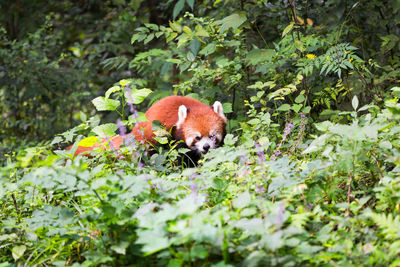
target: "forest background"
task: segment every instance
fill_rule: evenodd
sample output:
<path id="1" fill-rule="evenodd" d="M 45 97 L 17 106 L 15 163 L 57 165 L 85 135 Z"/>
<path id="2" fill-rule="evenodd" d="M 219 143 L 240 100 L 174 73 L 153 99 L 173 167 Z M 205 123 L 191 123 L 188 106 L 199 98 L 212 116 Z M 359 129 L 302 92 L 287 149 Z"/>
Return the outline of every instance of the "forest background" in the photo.
<path id="1" fill-rule="evenodd" d="M 0 196 L 2 208 L 0 216 L 0 266 L 17 265 L 165 265 L 244 266 L 271 265 L 398 265 L 400 246 L 400 159 L 399 155 L 400 75 L 400 1 L 308 0 L 297 1 L 229 0 L 126 1 L 72 0 L 53 1 L 3 0 L 0 4 L 0 174 Z M 128 130 L 143 117 L 143 111 L 157 100 L 172 94 L 191 96 L 209 104 L 219 99 L 229 120 L 225 145 L 207 154 L 197 168 L 184 168 L 177 161 L 176 143 L 161 136 L 160 142 L 167 144 L 150 157 L 141 147 L 127 146 L 118 151 L 97 151 L 92 158 L 74 157 L 64 148 L 71 144 L 90 145 L 99 137 L 108 137 Z"/>

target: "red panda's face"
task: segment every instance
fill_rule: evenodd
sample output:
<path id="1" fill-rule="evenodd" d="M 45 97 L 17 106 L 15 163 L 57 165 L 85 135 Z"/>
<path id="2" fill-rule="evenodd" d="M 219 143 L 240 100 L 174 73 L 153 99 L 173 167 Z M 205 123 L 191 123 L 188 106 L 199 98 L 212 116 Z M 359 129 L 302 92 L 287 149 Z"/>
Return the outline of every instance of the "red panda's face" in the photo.
<path id="1" fill-rule="evenodd" d="M 196 151 L 200 154 L 205 154 L 210 149 L 218 147 L 223 140 L 225 133 L 226 118 L 225 117 L 222 110 L 222 106 L 220 102 L 215 102 L 212 108 L 206 109 L 190 110 L 188 111 L 184 105 L 179 108 L 179 120 L 177 126 L 181 128 L 183 134 L 183 138 L 187 146 L 192 150 Z"/>

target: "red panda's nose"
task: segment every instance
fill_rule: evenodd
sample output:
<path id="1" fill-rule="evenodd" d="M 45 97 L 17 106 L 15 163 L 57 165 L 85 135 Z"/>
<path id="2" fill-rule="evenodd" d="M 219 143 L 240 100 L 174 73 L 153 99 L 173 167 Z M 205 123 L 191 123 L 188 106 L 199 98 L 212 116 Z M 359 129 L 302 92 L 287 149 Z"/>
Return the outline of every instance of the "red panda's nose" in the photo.
<path id="1" fill-rule="evenodd" d="M 205 144 L 203 147 L 204 150 L 207 151 L 210 149 L 210 145 L 209 144 Z"/>

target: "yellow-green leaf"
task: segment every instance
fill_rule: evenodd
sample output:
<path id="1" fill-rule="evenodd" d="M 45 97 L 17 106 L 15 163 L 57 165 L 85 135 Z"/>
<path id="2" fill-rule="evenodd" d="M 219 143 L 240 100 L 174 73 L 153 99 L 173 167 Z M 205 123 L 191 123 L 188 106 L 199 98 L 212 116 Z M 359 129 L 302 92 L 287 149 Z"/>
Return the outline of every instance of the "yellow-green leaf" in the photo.
<path id="1" fill-rule="evenodd" d="M 83 147 L 90 147 L 92 146 L 99 141 L 98 137 L 94 136 L 89 136 L 91 137 L 87 137 L 80 141 L 77 145 Z"/>

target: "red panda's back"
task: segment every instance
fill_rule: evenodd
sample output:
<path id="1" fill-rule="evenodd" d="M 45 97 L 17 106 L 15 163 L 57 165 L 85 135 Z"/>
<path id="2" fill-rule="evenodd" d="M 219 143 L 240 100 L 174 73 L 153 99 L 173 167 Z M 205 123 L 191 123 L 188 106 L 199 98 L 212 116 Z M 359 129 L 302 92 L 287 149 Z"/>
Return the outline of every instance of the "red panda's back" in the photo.
<path id="1" fill-rule="evenodd" d="M 189 110 L 192 109 L 202 109 L 211 110 L 211 108 L 205 104 L 201 102 L 189 97 L 175 96 L 170 96 L 160 100 L 150 107 L 148 111 L 145 113 L 146 117 L 149 121 L 157 120 L 161 122 L 168 130 L 177 123 L 178 119 L 178 111 L 180 106 L 182 105 L 186 106 Z"/>

